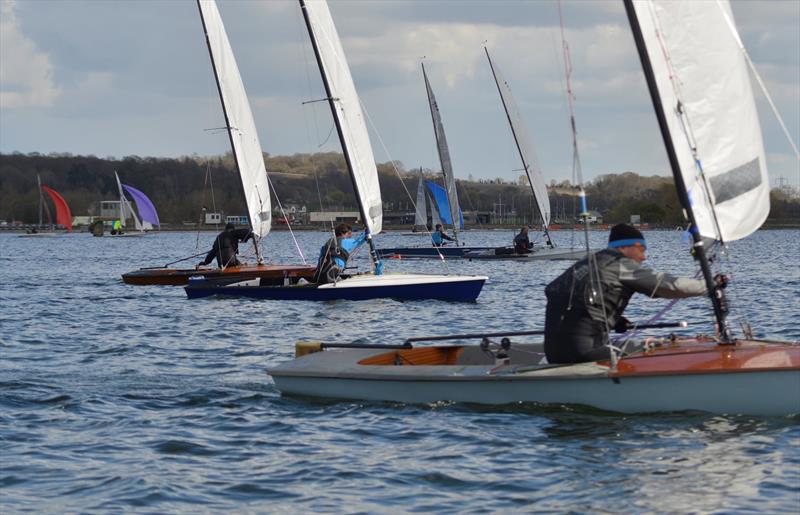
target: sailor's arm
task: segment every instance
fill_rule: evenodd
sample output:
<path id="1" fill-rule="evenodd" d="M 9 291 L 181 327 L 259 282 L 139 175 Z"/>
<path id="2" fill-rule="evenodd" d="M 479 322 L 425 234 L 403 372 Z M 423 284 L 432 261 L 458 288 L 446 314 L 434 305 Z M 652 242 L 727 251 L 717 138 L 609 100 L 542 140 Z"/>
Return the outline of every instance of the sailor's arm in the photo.
<path id="1" fill-rule="evenodd" d="M 633 260 L 622 259 L 620 263 L 620 281 L 625 285 L 638 292 L 652 297 L 669 298 L 683 298 L 704 295 L 707 289 L 704 281 L 696 279 L 681 277 L 676 277 L 663 272 L 658 272 L 641 266 Z"/>
<path id="2" fill-rule="evenodd" d="M 356 238 L 346 238 L 341 241 L 341 247 L 348 252 L 350 252 L 361 245 L 366 241 L 367 232 L 365 230 L 361 235 Z"/>

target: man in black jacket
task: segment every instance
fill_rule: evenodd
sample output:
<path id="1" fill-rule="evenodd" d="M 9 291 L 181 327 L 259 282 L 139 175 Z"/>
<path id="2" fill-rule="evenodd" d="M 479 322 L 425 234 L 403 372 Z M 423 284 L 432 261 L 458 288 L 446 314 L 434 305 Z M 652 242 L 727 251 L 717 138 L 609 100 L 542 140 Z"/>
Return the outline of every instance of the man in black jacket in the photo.
<path id="1" fill-rule="evenodd" d="M 246 228 L 236 229 L 234 223 L 229 223 L 225 225 L 225 230 L 216 237 L 211 249 L 203 260 L 197 266 L 201 266 L 209 264 L 216 257 L 218 268 L 224 268 L 241 265 L 237 258 L 239 241 L 244 242 L 248 241 L 253 235 L 252 231 Z"/>
<path id="2" fill-rule="evenodd" d="M 609 334 L 612 329 L 622 334 L 628 329 L 629 321 L 623 317 L 623 313 L 632 295 L 637 292 L 653 297 L 670 298 L 681 298 L 704 295 L 707 291 L 705 282 L 701 280 L 675 277 L 665 273 L 659 273 L 640 265 L 645 260 L 646 243 L 642 233 L 631 225 L 619 224 L 611 229 L 608 248 L 594 254 L 591 268 L 586 258 L 574 264 L 546 287 L 545 353 L 549 363 L 576 363 L 610 359 Z"/>

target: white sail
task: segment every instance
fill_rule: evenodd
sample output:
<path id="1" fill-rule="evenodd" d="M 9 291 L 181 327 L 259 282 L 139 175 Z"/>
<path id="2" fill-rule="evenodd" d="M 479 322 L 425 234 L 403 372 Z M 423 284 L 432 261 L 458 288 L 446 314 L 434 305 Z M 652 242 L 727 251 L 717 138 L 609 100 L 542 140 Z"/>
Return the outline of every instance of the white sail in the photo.
<path id="1" fill-rule="evenodd" d="M 253 117 L 237 64 L 218 9 L 214 0 L 197 0 L 216 77 L 225 118 L 247 205 L 249 222 L 254 233 L 260 238 L 268 235 L 271 225 L 271 204 L 266 171 L 262 151 Z"/>
<path id="2" fill-rule="evenodd" d="M 451 159 L 442 121 L 438 105 L 431 87 L 423 63 L 422 67 L 423 73 L 437 144 L 437 148 L 444 178 L 445 189 L 447 193 L 451 218 L 454 229 L 459 228 L 461 216 L 455 179 L 453 173 Z"/>
<path id="3" fill-rule="evenodd" d="M 537 160 L 530 136 L 522 120 L 520 111 L 511 93 L 509 86 L 489 55 L 488 51 L 485 47 L 487 58 L 495 78 L 496 83 L 522 162 L 523 166 L 541 215 L 544 227 L 549 226 L 551 215 L 549 198 L 545 182 Z"/>
<path id="4" fill-rule="evenodd" d="M 375 235 L 381 232 L 383 215 L 381 195 L 377 171 L 364 117 L 347 61 L 327 4 L 324 0 L 306 0 L 300 4 L 306 11 L 311 28 L 310 35 L 315 41 L 320 63 L 329 88 L 329 93 L 335 105 L 334 114 L 338 122 L 343 151 L 349 164 L 359 202 L 366 217 L 365 223 L 371 233 Z"/>
<path id="5" fill-rule="evenodd" d="M 681 174 L 700 234 L 705 237 L 730 241 L 745 237 L 759 228 L 769 213 L 769 184 L 760 126 L 754 101 L 745 57 L 739 46 L 739 37 L 732 23 L 733 17 L 728 0 L 706 1 L 669 1 L 635 0 L 633 5 L 654 72 L 659 94 L 679 164 Z"/>
<path id="6" fill-rule="evenodd" d="M 134 222 L 135 229 L 139 231 L 143 231 L 144 227 L 135 212 L 132 206 L 125 196 L 120 180 L 116 171 L 114 172 L 120 196 L 120 223 L 122 227 L 126 227 L 126 221 L 128 217 L 132 217 Z"/>
<path id="7" fill-rule="evenodd" d="M 414 226 L 427 226 L 427 221 L 426 196 L 424 180 L 424 175 L 420 172 L 416 201 L 416 207 Z"/>

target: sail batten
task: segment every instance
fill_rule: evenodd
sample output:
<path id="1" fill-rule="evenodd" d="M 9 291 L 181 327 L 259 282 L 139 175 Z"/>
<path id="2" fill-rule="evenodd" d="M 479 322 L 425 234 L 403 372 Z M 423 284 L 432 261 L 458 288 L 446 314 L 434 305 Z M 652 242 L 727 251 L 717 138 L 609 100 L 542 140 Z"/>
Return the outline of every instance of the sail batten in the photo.
<path id="1" fill-rule="evenodd" d="M 536 157 L 531 138 L 522 119 L 521 113 L 515 101 L 508 84 L 489 55 L 488 49 L 484 48 L 488 60 L 494 76 L 495 80 L 520 157 L 529 183 L 545 228 L 549 226 L 551 214 L 549 198 L 545 182 Z"/>
<path id="2" fill-rule="evenodd" d="M 301 6 L 306 14 L 309 32 L 317 52 L 318 61 L 326 88 L 342 146 L 358 199 L 365 225 L 373 236 L 381 232 L 383 216 L 382 201 L 376 166 L 365 120 L 358 96 L 342 46 L 327 3 L 321 0 L 301 0 Z"/>
<path id="3" fill-rule="evenodd" d="M 424 64 L 422 64 L 422 69 L 432 120 L 443 177 L 448 200 L 449 207 L 450 219 L 454 221 L 460 219 L 460 208 L 457 191 L 456 183 L 453 172 L 449 149 L 439 108 L 425 70 Z M 463 222 L 459 226 L 454 225 L 454 229 L 463 229 Z M 443 220 L 448 217 L 441 213 Z"/>
<path id="4" fill-rule="evenodd" d="M 634 0 L 632 4 L 651 66 L 678 165 L 676 184 L 685 189 L 696 228 L 703 237 L 724 241 L 730 241 L 746 237 L 760 227 L 769 213 L 769 186 L 763 142 L 746 59 L 733 23 L 733 17 L 728 0 L 712 2 L 682 2 L 655 0 Z"/>
<path id="5" fill-rule="evenodd" d="M 238 169 L 248 210 L 248 220 L 253 231 L 260 239 L 269 233 L 271 226 L 271 203 L 264 159 L 253 116 L 239 70 L 215 0 L 198 0 L 198 4 L 214 71 L 233 153 Z"/>

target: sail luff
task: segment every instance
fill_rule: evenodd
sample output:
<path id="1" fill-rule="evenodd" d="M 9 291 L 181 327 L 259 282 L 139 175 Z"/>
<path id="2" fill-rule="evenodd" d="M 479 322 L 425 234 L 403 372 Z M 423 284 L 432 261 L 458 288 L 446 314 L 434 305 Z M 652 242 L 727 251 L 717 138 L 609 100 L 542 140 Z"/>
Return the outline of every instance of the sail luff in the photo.
<path id="1" fill-rule="evenodd" d="M 444 179 L 445 188 L 447 192 L 449 207 L 450 212 L 456 239 L 457 239 L 457 230 L 464 227 L 459 227 L 460 211 L 456 183 L 453 172 L 449 149 L 440 112 L 423 63 L 421 63 L 428 101 L 437 145 L 437 149 Z"/>
<path id="2" fill-rule="evenodd" d="M 119 199 L 119 210 L 120 216 L 119 221 L 121 227 L 126 227 L 126 221 L 128 217 L 128 208 L 127 204 L 121 184 L 121 182 L 116 171 L 114 171 L 115 177 L 118 188 Z"/>
<path id="3" fill-rule="evenodd" d="M 519 154 L 540 215 L 542 220 L 545 231 L 550 223 L 551 213 L 548 193 L 544 179 L 535 156 L 531 139 L 521 117 L 520 111 L 511 93 L 510 87 L 494 64 L 486 47 L 484 48 L 504 109 Z"/>
<path id="4" fill-rule="evenodd" d="M 38 227 L 42 227 L 43 217 L 43 208 L 44 202 L 42 186 L 40 176 L 41 175 L 37 174 L 37 181 L 39 196 L 38 217 L 39 215 L 38 222 Z"/>
<path id="5" fill-rule="evenodd" d="M 422 170 L 420 170 L 420 175 L 418 185 L 415 209 L 415 219 L 414 223 L 415 227 L 423 226 L 427 226 L 426 201 L 424 180 L 424 176 Z"/>
<path id="6" fill-rule="evenodd" d="M 702 273 L 707 286 L 721 338 L 723 342 L 732 342 L 733 338 L 727 322 L 727 305 L 724 301 L 724 292 L 716 286 L 706 252 L 703 236 L 699 230 L 694 206 L 682 172 L 681 165 L 672 135 L 665 107 L 662 103 L 661 92 L 653 66 L 649 49 L 644 36 L 638 9 L 643 7 L 643 2 L 635 2 L 631 0 L 624 0 L 625 7 L 658 121 L 668 158 L 673 174 L 679 198 L 684 208 L 691 225 L 691 233 L 694 241 L 693 254 L 700 264 Z"/>
<path id="7" fill-rule="evenodd" d="M 346 162 L 353 183 L 362 219 L 372 236 L 381 232 L 383 215 L 381 194 L 376 165 L 363 113 L 341 43 L 327 3 L 320 0 L 299 0 L 320 71 Z M 369 241 L 374 263 L 378 261 L 370 236 Z"/>
<path id="8" fill-rule="evenodd" d="M 266 236 L 271 229 L 271 203 L 266 170 L 262 151 L 253 116 L 239 70 L 215 0 L 196 0 L 199 10 L 224 116 L 234 158 L 239 174 L 248 210 L 248 220 L 257 240 Z M 255 247 L 260 259 L 259 245 L 256 241 Z"/>

